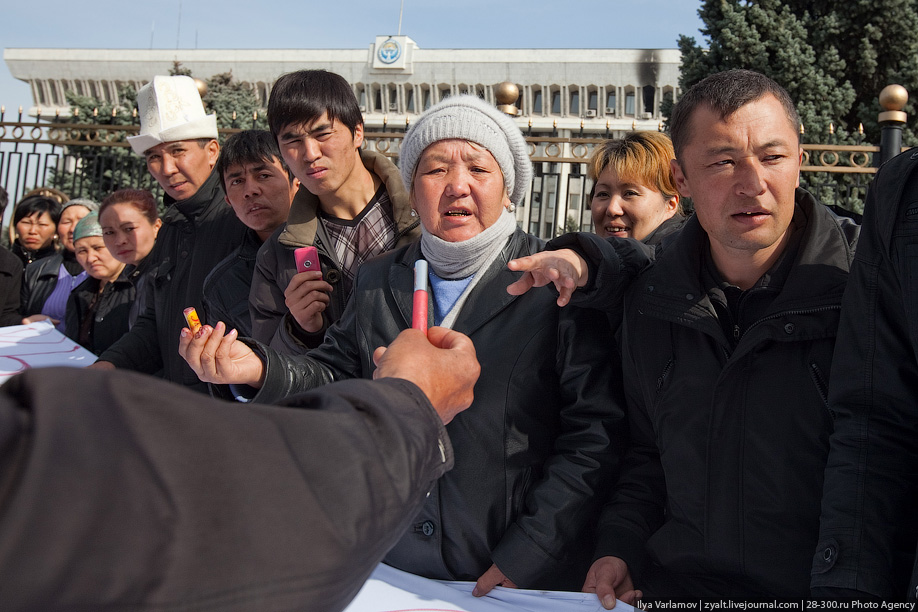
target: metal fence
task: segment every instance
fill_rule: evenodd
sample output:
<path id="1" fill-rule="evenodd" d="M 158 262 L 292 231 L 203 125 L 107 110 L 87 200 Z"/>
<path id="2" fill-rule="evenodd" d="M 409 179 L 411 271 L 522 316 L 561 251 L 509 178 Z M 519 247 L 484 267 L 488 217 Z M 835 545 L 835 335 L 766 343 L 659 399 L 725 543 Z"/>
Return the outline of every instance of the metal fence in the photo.
<path id="1" fill-rule="evenodd" d="M 0 186 L 6 190 L 12 204 L 32 188 L 51 186 L 73 197 L 81 196 L 100 200 L 116 189 L 128 187 L 151 189 L 158 197 L 162 191 L 146 170 L 144 161 L 132 152 L 125 137 L 138 131 L 138 125 L 81 124 L 40 119 L 7 121 L 0 114 Z M 517 214 L 522 226 L 531 233 L 547 239 L 574 230 L 589 231 L 592 227 L 589 206 L 590 182 L 586 175 L 586 162 L 593 148 L 605 138 L 605 134 L 564 137 L 551 134 L 530 134 L 526 136 L 535 170 L 531 188 Z M 811 191 L 824 203 L 856 212 L 862 211 L 868 185 L 874 172 L 874 158 L 880 147 L 865 144 L 855 145 L 804 145 L 804 162 L 801 170 L 801 185 Z M 365 132 L 365 147 L 396 158 L 405 131 L 370 131 Z M 2 215 L 2 227 L 6 227 L 12 214 L 12 205 Z M 220 129 L 221 139 L 241 128 Z"/>

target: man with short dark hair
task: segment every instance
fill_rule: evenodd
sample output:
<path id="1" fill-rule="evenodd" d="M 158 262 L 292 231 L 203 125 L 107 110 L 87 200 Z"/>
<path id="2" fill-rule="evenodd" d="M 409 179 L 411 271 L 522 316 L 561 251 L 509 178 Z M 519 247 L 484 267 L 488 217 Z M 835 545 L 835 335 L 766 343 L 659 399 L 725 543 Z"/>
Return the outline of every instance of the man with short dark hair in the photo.
<path id="1" fill-rule="evenodd" d="M 629 287 L 625 296 L 621 346 L 632 441 L 621 476 L 601 517 L 595 560 L 583 588 L 596 593 L 606 609 L 614 606 L 615 596 L 629 603 L 637 597 L 680 599 L 801 600 L 809 597 L 810 570 L 817 540 L 821 493 L 832 422 L 826 399 L 842 297 L 859 227 L 835 215 L 798 186 L 801 161 L 797 114 L 786 91 L 769 78 L 747 70 L 734 70 L 712 75 L 685 92 L 673 111 L 671 126 L 676 158 L 671 164 L 680 194 L 694 201 L 695 215 L 657 248 L 655 260 Z M 619 285 L 608 273 L 622 267 L 612 244 L 586 234 L 573 238 L 594 261 L 589 276 L 572 273 L 570 285 L 588 286 L 582 296 L 607 309 L 621 308 Z"/>
<path id="2" fill-rule="evenodd" d="M 267 241 L 259 252 L 250 300 L 254 338 L 288 354 L 299 354 L 321 343 L 326 328 L 339 319 L 348 300 L 357 267 L 367 259 L 420 237 L 419 221 L 412 211 L 397 168 L 385 155 L 360 149 L 364 141 L 363 119 L 351 87 L 343 77 L 323 70 L 304 70 L 281 76 L 272 88 L 267 112 L 271 131 L 277 140 L 284 159 L 301 184 L 286 225 Z M 317 247 L 322 270 L 296 273 L 293 250 L 308 246 Z"/>
<path id="3" fill-rule="evenodd" d="M 270 132 L 262 130 L 246 130 L 233 135 L 224 143 L 216 168 L 223 181 L 226 203 L 231 206 L 239 220 L 248 228 L 241 244 L 229 255 L 215 266 L 204 282 L 203 297 L 207 322 L 213 325 L 222 320 L 230 330 L 235 328 L 242 336 L 251 336 L 251 319 L 248 299 L 253 277 L 258 249 L 287 219 L 292 201 L 299 187 L 299 182 L 292 174 L 281 156 L 275 139 Z"/>
<path id="4" fill-rule="evenodd" d="M 164 378 L 205 393 L 208 387 L 201 383 L 177 352 L 180 330 L 186 325 L 182 310 L 194 306 L 201 317 L 205 316 L 202 300 L 204 279 L 217 264 L 241 243 L 245 228 L 227 206 L 219 174 L 213 171 L 220 151 L 215 114 L 206 115 L 194 80 L 186 76 L 156 76 L 137 93 L 141 124 L 140 134 L 128 138 L 134 151 L 145 158 L 149 172 L 165 190 L 164 203 L 168 206 L 153 250 L 148 257 L 152 257 L 149 305 L 126 335 L 100 355 L 99 361 L 89 367 L 100 369 L 124 368 L 151 374 L 161 372 Z"/>

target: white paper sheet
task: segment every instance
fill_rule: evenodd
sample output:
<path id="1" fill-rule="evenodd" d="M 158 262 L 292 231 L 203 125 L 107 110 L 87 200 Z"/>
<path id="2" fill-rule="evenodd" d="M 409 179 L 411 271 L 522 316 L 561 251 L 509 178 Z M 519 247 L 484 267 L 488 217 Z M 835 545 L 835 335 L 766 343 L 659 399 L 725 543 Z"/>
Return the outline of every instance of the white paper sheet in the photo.
<path id="1" fill-rule="evenodd" d="M 96 362 L 97 356 L 85 349 L 56 330 L 50 322 L 42 321 L 27 325 L 0 327 L 0 383 L 28 368 L 56 366 L 84 367 Z"/>
<path id="2" fill-rule="evenodd" d="M 474 583 L 468 582 L 443 582 L 426 579 L 380 564 L 345 612 L 597 612 L 604 611 L 594 594 L 516 589 L 497 587 L 485 597 L 476 598 L 471 595 Z M 633 612 L 635 608 L 620 602 L 615 607 L 616 612 Z"/>

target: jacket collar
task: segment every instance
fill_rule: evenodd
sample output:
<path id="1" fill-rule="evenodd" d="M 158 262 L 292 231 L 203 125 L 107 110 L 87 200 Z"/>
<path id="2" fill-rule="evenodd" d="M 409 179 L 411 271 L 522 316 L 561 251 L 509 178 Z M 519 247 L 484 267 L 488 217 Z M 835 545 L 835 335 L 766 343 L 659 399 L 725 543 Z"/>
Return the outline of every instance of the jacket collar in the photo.
<path id="1" fill-rule="evenodd" d="M 195 194 L 184 200 L 176 200 L 167 194 L 163 195 L 163 202 L 168 207 L 163 217 L 164 223 L 173 223 L 185 219 L 192 220 L 205 211 L 210 204 L 217 198 L 224 199 L 222 181 L 215 167 L 211 172 L 208 178 Z"/>
<path id="2" fill-rule="evenodd" d="M 795 203 L 807 220 L 797 257 L 781 292 L 772 305 L 772 311 L 805 310 L 838 305 L 844 290 L 854 250 L 853 239 L 846 235 L 836 216 L 806 191 L 798 188 L 795 195 Z M 696 324 L 701 319 L 710 319 L 714 312 L 701 280 L 704 251 L 708 238 L 694 215 L 686 221 L 680 234 L 658 253 L 654 265 L 636 281 L 635 289 L 641 293 L 636 306 L 644 313 L 688 325 Z"/>
<path id="3" fill-rule="evenodd" d="M 404 186 L 397 168 L 387 157 L 379 153 L 361 149 L 359 153 L 362 162 L 368 171 L 380 178 L 387 190 L 392 207 L 398 234 L 402 233 L 417 223 L 417 219 L 411 217 L 407 191 Z M 292 203 L 286 226 L 279 236 L 278 241 L 282 244 L 290 246 L 303 246 L 314 245 L 318 228 L 319 198 L 301 185 Z"/>
<path id="4" fill-rule="evenodd" d="M 455 323 L 453 328 L 467 335 L 473 333 L 519 297 L 508 294 L 505 287 L 517 280 L 522 274 L 508 269 L 507 264 L 510 259 L 532 254 L 533 250 L 530 246 L 527 234 L 518 228 L 510 238 L 506 246 L 488 268 L 481 272 L 484 275 L 467 299 Z M 412 318 L 414 262 L 421 257 L 420 242 L 415 242 L 401 253 L 389 270 L 389 284 L 399 310 L 406 321 L 410 322 Z M 428 295 L 429 324 L 432 324 L 433 310 L 433 297 Z"/>

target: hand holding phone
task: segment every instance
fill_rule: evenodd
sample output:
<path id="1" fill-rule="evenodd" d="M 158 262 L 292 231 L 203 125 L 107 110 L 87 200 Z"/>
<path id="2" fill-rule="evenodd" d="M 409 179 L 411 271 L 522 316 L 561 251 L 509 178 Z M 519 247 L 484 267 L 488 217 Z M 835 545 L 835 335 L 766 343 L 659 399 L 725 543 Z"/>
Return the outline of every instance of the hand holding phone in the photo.
<path id="1" fill-rule="evenodd" d="M 294 254 L 297 274 L 293 276 L 284 293 L 285 303 L 291 315 L 302 329 L 312 334 L 321 331 L 325 325 L 323 313 L 329 302 L 332 286 L 320 277 L 322 272 L 316 247 L 310 246 L 295 249 Z M 309 271 L 320 272 L 318 279 L 300 275 L 300 273 Z"/>

